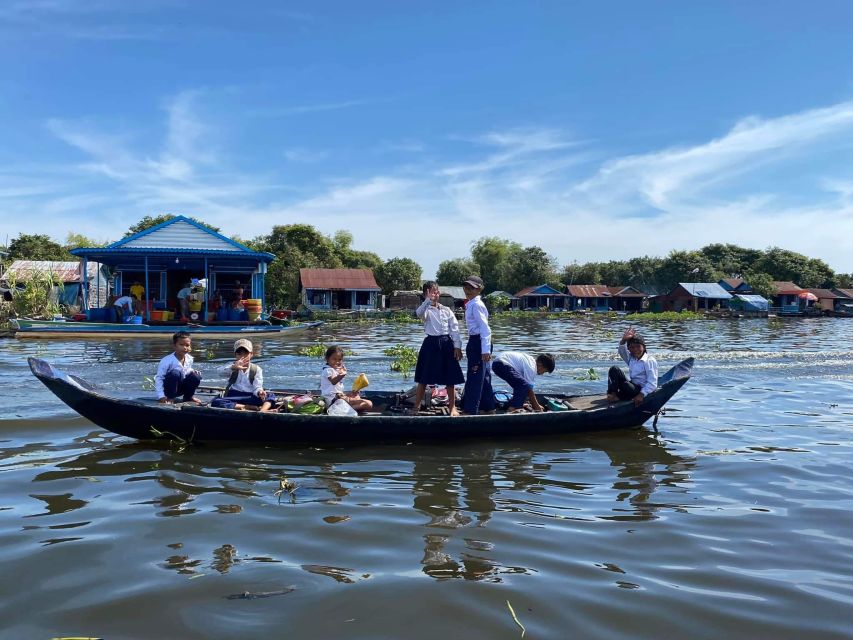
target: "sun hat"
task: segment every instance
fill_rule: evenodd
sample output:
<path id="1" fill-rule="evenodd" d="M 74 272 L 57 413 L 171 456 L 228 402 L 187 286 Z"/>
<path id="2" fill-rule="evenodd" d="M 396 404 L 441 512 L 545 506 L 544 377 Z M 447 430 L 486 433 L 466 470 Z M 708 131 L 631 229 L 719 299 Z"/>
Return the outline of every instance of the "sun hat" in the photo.
<path id="1" fill-rule="evenodd" d="M 235 341 L 234 346 L 235 353 L 238 349 L 243 348 L 251 354 L 253 350 L 252 342 L 244 338 L 242 338 Z"/>
<path id="2" fill-rule="evenodd" d="M 479 289 L 483 289 L 484 284 L 482 279 L 478 276 L 472 275 L 463 280 L 463 284 L 466 284 L 474 288 Z"/>

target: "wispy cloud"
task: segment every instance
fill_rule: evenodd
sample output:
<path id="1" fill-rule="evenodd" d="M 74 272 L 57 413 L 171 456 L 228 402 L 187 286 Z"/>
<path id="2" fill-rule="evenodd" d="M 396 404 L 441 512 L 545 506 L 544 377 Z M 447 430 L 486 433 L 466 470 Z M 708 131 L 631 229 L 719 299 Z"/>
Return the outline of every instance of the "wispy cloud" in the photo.
<path id="1" fill-rule="evenodd" d="M 57 118 L 48 122 L 49 131 L 79 152 L 81 161 L 61 167 L 51 166 L 49 176 L 35 168 L 0 167 L 0 199 L 9 215 L 41 224 L 61 239 L 70 228 L 99 237 L 123 232 L 134 218 L 165 211 L 193 214 L 246 238 L 263 233 L 276 224 L 307 222 L 328 233 L 345 227 L 353 232 L 355 245 L 387 257 L 406 255 L 421 263 L 430 277 L 441 260 L 467 255 L 472 241 L 491 234 L 544 248 L 562 263 L 665 254 L 673 249 L 695 248 L 711 242 L 730 242 L 760 248 L 775 244 L 825 259 L 836 269 L 853 272 L 853 170 L 850 163 L 824 162 L 824 155 L 848 157 L 853 144 L 853 102 L 769 119 L 746 118 L 721 135 L 693 146 L 670 147 L 615 158 L 597 144 L 554 129 L 518 128 L 433 142 L 428 155 L 412 147 L 406 164 L 378 163 L 372 173 L 359 166 L 360 179 L 326 163 L 325 151 L 295 147 L 281 151 L 286 161 L 312 163 L 313 177 L 296 182 L 283 167 L 270 167 L 264 176 L 235 162 L 236 155 L 199 107 L 215 102 L 215 94 L 189 89 L 165 101 L 159 142 L 132 130 L 105 131 L 89 122 Z"/>
<path id="2" fill-rule="evenodd" d="M 335 102 L 288 106 L 283 107 L 257 108 L 249 109 L 245 114 L 251 117 L 283 117 L 341 110 L 369 105 L 371 101 L 360 99 L 352 99 L 343 101 Z"/>

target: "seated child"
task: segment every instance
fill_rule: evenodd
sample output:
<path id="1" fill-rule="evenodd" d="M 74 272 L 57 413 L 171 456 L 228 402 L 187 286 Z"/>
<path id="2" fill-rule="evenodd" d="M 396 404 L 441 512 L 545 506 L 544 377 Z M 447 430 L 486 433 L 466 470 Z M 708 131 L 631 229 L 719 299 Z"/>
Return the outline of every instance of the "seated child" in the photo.
<path id="1" fill-rule="evenodd" d="M 234 344 L 234 349 L 236 361 L 226 367 L 226 371 L 230 373 L 230 378 L 226 387 L 224 398 L 234 402 L 236 409 L 258 410 L 263 412 L 270 411 L 275 403 L 275 394 L 267 391 L 263 388 L 263 374 L 261 369 L 258 365 L 251 363 L 253 352 L 253 344 L 247 339 L 238 339 Z"/>
<path id="2" fill-rule="evenodd" d="M 521 411 L 525 400 L 529 400 L 533 409 L 538 412 L 544 411 L 536 397 L 534 390 L 535 375 L 554 372 L 555 360 L 552 354 L 540 354 L 534 359 L 531 355 L 516 351 L 502 352 L 492 360 L 492 373 L 506 382 L 513 388 L 513 395 L 510 404 L 509 413 Z"/>
<path id="3" fill-rule="evenodd" d="M 178 331 L 172 337 L 174 352 L 162 358 L 158 366 L 155 381 L 155 389 L 159 403 L 172 403 L 179 397 L 184 401 L 191 401 L 200 405 L 200 401 L 193 396 L 202 379 L 201 373 L 192 368 L 194 358 L 190 355 L 191 349 L 191 337 L 189 333 L 184 331 Z"/>
<path id="4" fill-rule="evenodd" d="M 611 367 L 608 374 L 608 389 L 607 400 L 612 401 L 633 399 L 635 405 L 639 405 L 647 395 L 657 389 L 658 367 L 657 361 L 647 353 L 645 341 L 633 328 L 629 327 L 624 333 L 618 348 L 619 354 L 628 365 L 629 373 L 629 380 L 618 366 Z"/>
<path id="5" fill-rule="evenodd" d="M 327 410 L 337 399 L 349 403 L 357 412 L 369 411 L 373 406 L 371 401 L 360 397 L 357 392 L 345 393 L 343 389 L 343 379 L 347 374 L 347 370 L 343 363 L 343 350 L 337 346 L 331 346 L 326 350 L 325 357 L 326 363 L 322 370 L 320 391 L 325 400 Z"/>
<path id="6" fill-rule="evenodd" d="M 420 348 L 414 375 L 414 379 L 417 385 L 413 412 L 418 412 L 428 384 L 444 385 L 447 389 L 449 412 L 452 416 L 457 415 L 455 385 L 464 383 L 464 377 L 459 362 L 462 357 L 461 340 L 458 321 L 453 311 L 448 307 L 439 303 L 440 289 L 434 281 L 428 281 L 423 285 L 424 301 L 416 310 L 416 316 L 424 322 L 424 329 L 427 335 Z"/>

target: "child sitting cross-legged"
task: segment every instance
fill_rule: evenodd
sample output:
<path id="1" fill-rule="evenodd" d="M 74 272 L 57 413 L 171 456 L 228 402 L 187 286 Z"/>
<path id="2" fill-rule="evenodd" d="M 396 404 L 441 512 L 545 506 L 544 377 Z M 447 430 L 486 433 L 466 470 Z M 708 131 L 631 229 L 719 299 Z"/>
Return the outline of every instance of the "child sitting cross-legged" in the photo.
<path id="1" fill-rule="evenodd" d="M 529 400 L 534 411 L 540 412 L 544 410 L 536 397 L 534 390 L 535 375 L 554 372 L 555 360 L 551 354 L 539 354 L 536 358 L 526 353 L 515 351 L 509 351 L 500 354 L 492 360 L 492 372 L 511 386 L 513 391 L 509 412 L 514 413 L 522 410 L 525 400 Z"/>
<path id="2" fill-rule="evenodd" d="M 347 374 L 347 370 L 343 362 L 344 352 L 340 346 L 330 346 L 325 353 L 326 363 L 322 369 L 320 391 L 324 398 L 327 409 L 336 401 L 342 401 L 348 403 L 357 412 L 371 411 L 373 405 L 370 400 L 363 398 L 356 392 L 345 393 L 343 387 L 343 379 Z"/>
<path id="3" fill-rule="evenodd" d="M 234 343 L 235 361 L 226 367 L 226 372 L 230 372 L 230 378 L 226 387 L 224 399 L 235 403 L 234 408 L 241 410 L 270 411 L 275 403 L 276 399 L 274 393 L 266 391 L 263 387 L 263 375 L 261 367 L 251 362 L 253 351 L 253 344 L 247 339 L 239 339 Z"/>

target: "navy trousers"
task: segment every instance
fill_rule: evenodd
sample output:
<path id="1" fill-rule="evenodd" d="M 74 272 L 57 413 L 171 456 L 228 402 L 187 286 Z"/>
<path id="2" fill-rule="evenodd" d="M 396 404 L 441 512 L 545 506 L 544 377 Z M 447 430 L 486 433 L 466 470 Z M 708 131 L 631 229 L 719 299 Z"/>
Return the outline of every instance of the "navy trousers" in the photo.
<path id="1" fill-rule="evenodd" d="M 494 375 L 500 378 L 509 384 L 513 390 L 513 395 L 509 405 L 514 408 L 521 408 L 528 396 L 528 392 L 532 387 L 513 367 L 500 360 L 495 360 L 492 364 L 492 368 Z"/>
<path id="2" fill-rule="evenodd" d="M 175 370 L 171 370 L 165 375 L 163 385 L 165 397 L 169 399 L 175 399 L 181 396 L 183 401 L 188 401 L 192 399 L 196 390 L 200 384 L 201 380 L 201 375 L 193 371 L 184 376 L 179 372 Z"/>
<path id="3" fill-rule="evenodd" d="M 495 409 L 495 401 L 491 381 L 491 364 L 482 360 L 481 342 L 480 335 L 470 336 L 466 346 L 467 372 L 462 403 L 462 409 L 466 414 L 475 415 L 480 411 L 490 411 Z"/>
<path id="4" fill-rule="evenodd" d="M 267 396 L 265 400 L 262 400 L 257 396 L 253 394 L 229 389 L 223 398 L 230 401 L 241 404 L 261 407 L 265 402 L 269 402 L 274 406 L 276 402 L 276 398 L 274 392 L 267 392 Z"/>
<path id="5" fill-rule="evenodd" d="M 634 398 L 640 392 L 640 388 L 635 384 L 629 381 L 626 377 L 622 369 L 616 366 L 612 366 L 609 370 L 608 375 L 608 393 L 615 393 L 620 400 L 626 400 Z"/>

